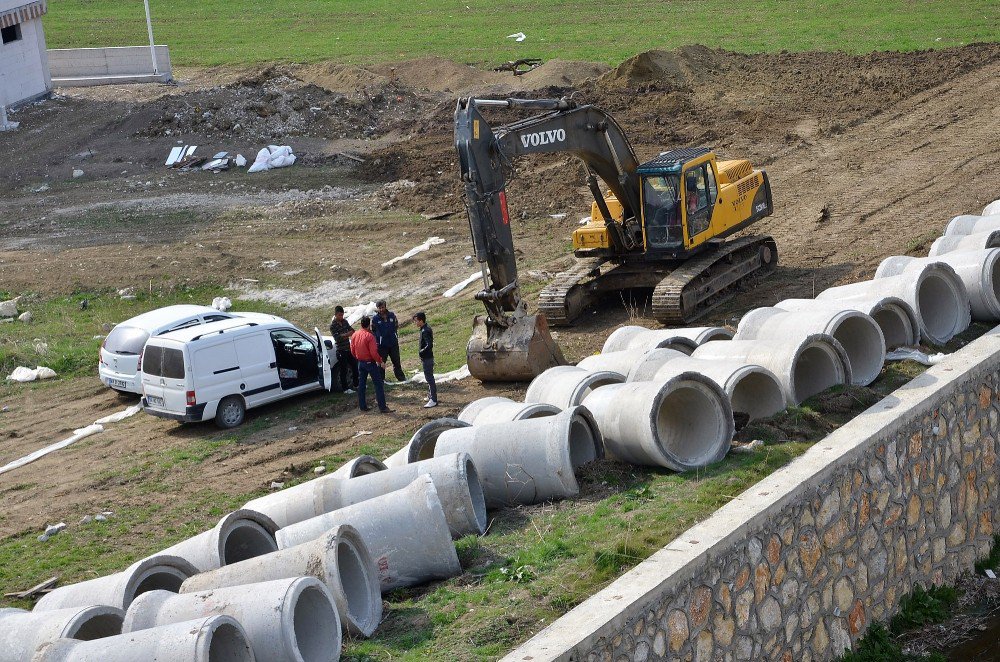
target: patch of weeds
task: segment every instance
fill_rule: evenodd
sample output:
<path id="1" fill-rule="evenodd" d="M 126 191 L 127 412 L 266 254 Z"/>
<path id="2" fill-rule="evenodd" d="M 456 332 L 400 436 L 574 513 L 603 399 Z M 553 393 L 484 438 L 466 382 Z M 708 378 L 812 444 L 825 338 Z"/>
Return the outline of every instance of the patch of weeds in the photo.
<path id="1" fill-rule="evenodd" d="M 854 649 L 847 652 L 840 658 L 840 662 L 946 662 L 946 658 L 937 652 L 928 655 L 904 653 L 901 646 L 893 639 L 891 634 L 884 624 L 876 623 L 871 626 L 863 637 L 854 645 Z"/>
<path id="2" fill-rule="evenodd" d="M 984 574 L 987 569 L 995 570 L 1000 568 L 1000 534 L 995 534 L 993 540 L 993 545 L 990 552 L 986 557 L 975 564 L 975 570 L 977 574 Z"/>
<path id="3" fill-rule="evenodd" d="M 652 551 L 644 547 L 623 542 L 619 542 L 612 550 L 598 550 L 593 553 L 593 563 L 598 575 L 610 578 L 630 569 L 649 556 Z"/>
<path id="4" fill-rule="evenodd" d="M 917 584 L 912 592 L 901 600 L 899 613 L 894 616 L 890 623 L 890 629 L 892 633 L 897 634 L 930 623 L 935 623 L 943 621 L 949 617 L 952 608 L 959 598 L 959 592 L 953 587 L 943 586 L 939 587 L 934 586 L 926 590 Z"/>

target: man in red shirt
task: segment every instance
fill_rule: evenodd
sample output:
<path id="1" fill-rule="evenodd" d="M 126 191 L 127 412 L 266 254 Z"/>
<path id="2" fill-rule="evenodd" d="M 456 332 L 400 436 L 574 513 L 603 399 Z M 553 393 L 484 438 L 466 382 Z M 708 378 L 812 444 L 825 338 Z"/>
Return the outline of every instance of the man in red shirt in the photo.
<path id="1" fill-rule="evenodd" d="M 368 411 L 365 397 L 368 375 L 372 377 L 374 385 L 379 411 L 383 413 L 388 413 L 392 411 L 387 407 L 384 392 L 384 366 L 375 337 L 370 331 L 371 320 L 367 315 L 360 319 L 361 329 L 350 336 L 350 349 L 353 356 L 358 362 L 359 381 L 358 388 L 358 398 L 361 411 Z"/>

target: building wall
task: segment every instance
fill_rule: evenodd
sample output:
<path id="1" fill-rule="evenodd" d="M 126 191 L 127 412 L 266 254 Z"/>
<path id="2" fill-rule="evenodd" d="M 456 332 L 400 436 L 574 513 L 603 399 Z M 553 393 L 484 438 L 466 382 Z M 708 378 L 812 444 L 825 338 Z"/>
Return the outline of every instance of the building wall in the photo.
<path id="1" fill-rule="evenodd" d="M 48 61 L 52 77 L 57 79 L 112 76 L 131 76 L 152 75 L 153 69 L 151 53 L 148 46 L 130 47 L 83 48 L 67 49 L 52 49 L 48 51 Z M 157 45 L 156 49 L 158 70 L 165 81 L 171 79 L 171 67 L 169 49 L 166 45 Z"/>
<path id="2" fill-rule="evenodd" d="M 42 19 L 38 18 L 20 24 L 22 36 L 20 40 L 6 44 L 0 45 L 0 103 L 10 105 L 45 94 L 51 89 L 51 80 L 49 76 Z M 18 6 L 23 3 L 8 3 L 9 7 L 0 6 L 0 11 Z"/>
<path id="3" fill-rule="evenodd" d="M 912 381 L 821 441 L 787 467 L 775 472 L 508 655 L 506 660 L 768 660 L 809 661 L 834 659 L 861 637 L 872 622 L 889 620 L 913 585 L 949 584 L 987 553 L 992 543 L 999 500 L 997 456 L 1000 451 L 1000 326 Z"/>

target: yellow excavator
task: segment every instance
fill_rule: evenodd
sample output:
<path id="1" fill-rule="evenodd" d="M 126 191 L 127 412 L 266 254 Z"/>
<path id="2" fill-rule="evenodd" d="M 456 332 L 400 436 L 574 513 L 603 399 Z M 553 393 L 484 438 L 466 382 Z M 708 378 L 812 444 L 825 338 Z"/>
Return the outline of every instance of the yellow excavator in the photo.
<path id="1" fill-rule="evenodd" d="M 455 111 L 455 141 L 475 255 L 483 273 L 483 289 L 475 296 L 486 306 L 487 316 L 476 316 L 466 355 L 471 374 L 483 381 L 517 381 L 530 379 L 549 367 L 566 363 L 547 326 L 569 324 L 603 293 L 635 288 L 652 288 L 652 315 L 665 325 L 682 325 L 693 321 L 734 294 L 739 285 L 775 270 L 778 248 L 770 236 L 749 236 L 724 240 L 772 213 L 773 207 L 768 175 L 745 160 L 719 161 L 709 148 L 694 147 L 668 151 L 640 165 L 623 130 L 610 115 L 592 105 L 579 105 L 569 99 L 462 99 Z M 590 222 L 573 232 L 573 246 L 578 263 L 558 276 L 539 293 L 539 314 L 528 316 L 526 303 L 520 295 L 505 187 L 517 156 L 535 153 L 571 153 L 583 161 L 593 199 Z M 492 128 L 480 111 L 492 108 L 542 111 L 524 119 Z"/>

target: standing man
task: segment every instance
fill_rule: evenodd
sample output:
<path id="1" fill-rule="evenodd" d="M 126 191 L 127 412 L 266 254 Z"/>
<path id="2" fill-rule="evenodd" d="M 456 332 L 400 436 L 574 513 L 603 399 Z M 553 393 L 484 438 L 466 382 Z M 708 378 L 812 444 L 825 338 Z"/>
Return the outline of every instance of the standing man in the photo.
<path id="1" fill-rule="evenodd" d="M 422 362 L 423 372 L 428 384 L 429 392 L 425 408 L 431 408 L 437 406 L 437 395 L 434 377 L 433 335 L 432 329 L 426 322 L 425 312 L 421 311 L 413 315 L 413 319 L 420 331 L 419 336 L 419 342 L 418 355 Z"/>
<path id="2" fill-rule="evenodd" d="M 377 314 L 372 321 L 373 331 L 378 344 L 379 353 L 384 364 L 387 360 L 391 359 L 393 363 L 394 375 L 397 382 L 404 382 L 406 378 L 401 366 L 398 338 L 398 320 L 394 313 L 388 310 L 385 299 L 376 302 Z"/>
<path id="3" fill-rule="evenodd" d="M 345 310 L 338 304 L 335 308 L 335 314 L 330 325 L 330 331 L 335 343 L 336 349 L 340 390 L 345 391 L 351 389 L 358 390 L 358 365 L 351 352 L 350 339 L 355 332 L 352 326 L 344 317 Z M 348 372 L 350 372 L 350 382 L 348 378 Z"/>
<path id="4" fill-rule="evenodd" d="M 360 319 L 361 329 L 353 334 L 350 339 L 350 348 L 354 358 L 358 361 L 359 379 L 358 395 L 359 407 L 361 411 L 368 411 L 366 400 L 367 379 L 370 374 L 374 385 L 379 411 L 383 413 L 388 413 L 392 411 L 387 407 L 384 392 L 384 365 L 383 360 L 378 352 L 378 347 L 374 336 L 370 331 L 371 321 L 370 317 L 365 316 Z"/>

